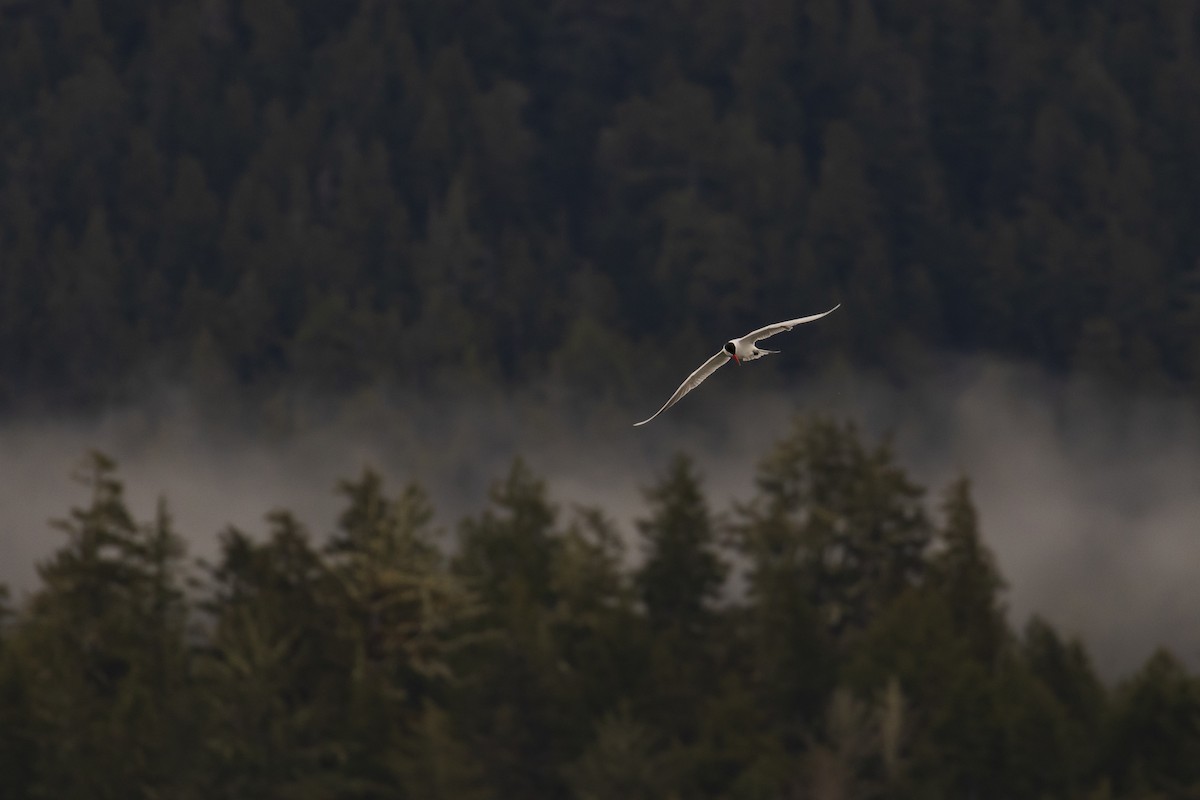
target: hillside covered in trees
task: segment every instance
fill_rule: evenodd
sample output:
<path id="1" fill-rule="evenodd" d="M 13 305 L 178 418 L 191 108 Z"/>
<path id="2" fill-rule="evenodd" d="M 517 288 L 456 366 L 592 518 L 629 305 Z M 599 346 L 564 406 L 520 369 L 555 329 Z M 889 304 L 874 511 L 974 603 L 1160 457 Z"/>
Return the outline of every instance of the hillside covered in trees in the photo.
<path id="1" fill-rule="evenodd" d="M 265 535 L 229 528 L 213 563 L 190 567 L 165 502 L 151 520 L 132 519 L 115 464 L 93 453 L 78 470 L 91 498 L 58 522 L 62 547 L 40 567 L 40 586 L 21 609 L 0 614 L 0 779 L 6 800 L 33 798 L 492 798 L 624 800 L 671 798 L 1188 798 L 1200 790 L 1200 682 L 1164 651 L 1114 688 L 1097 679 L 1085 649 L 1036 618 L 1015 632 L 1003 618 L 1003 583 L 982 540 L 968 482 L 960 479 L 928 498 L 885 446 L 868 444 L 851 424 L 801 416 L 760 462 L 753 494 L 729 509 L 711 508 L 703 478 L 683 455 L 669 461 L 648 491 L 632 554 L 602 508 L 558 509 L 541 479 L 519 460 L 494 485 L 487 509 L 462 520 L 452 536 L 431 526 L 432 509 L 421 485 L 390 488 L 371 470 L 338 486 L 344 505 L 335 530 L 314 536 L 286 509 L 269 513 Z"/>
<path id="2" fill-rule="evenodd" d="M 848 313 L 814 336 L 855 363 L 892 364 L 926 348 L 1002 352 L 1059 369 L 1084 368 L 1133 386 L 1197 385 L 1200 335 L 1200 68 L 1195 4 L 1184 0 L 1121 3 L 937 0 L 912 7 L 861 0 L 505 0 L 49 0 L 0 2 L 0 407 L 36 402 L 72 406 L 134 395 L 153 376 L 204 387 L 272 385 L 282 380 L 338 392 L 377 382 L 416 384 L 462 374 L 503 382 L 544 375 L 619 390 L 629 384 L 630 354 L 653 340 L 694 354 L 732 332 L 844 302 Z M 604 353 L 579 375 L 579 353 Z"/>
<path id="3" fill-rule="evenodd" d="M 0 0 L 0 420 L 51 419 L 127 404 L 155 418 L 153 392 L 181 385 L 202 409 L 229 399 L 287 418 L 289 396 L 315 405 L 380 386 L 431 399 L 465 397 L 497 417 L 529 386 L 548 407 L 581 388 L 592 405 L 555 425 L 601 428 L 647 404 L 646 376 L 670 375 L 733 333 L 843 303 L 779 369 L 869 367 L 873 376 L 910 376 L 945 353 L 993 353 L 1139 390 L 1200 390 L 1200 19 L 1194 2 L 760 0 Z M 370 469 L 337 486 L 345 508 L 333 531 L 310 531 L 296 513 L 264 506 L 265 531 L 226 529 L 212 563 L 192 564 L 165 500 L 151 520 L 134 519 L 115 463 L 96 452 L 79 469 L 91 499 L 55 523 L 62 540 L 27 598 L 0 593 L 0 798 L 349 798 L 580 800 L 675 798 L 1174 798 L 1200 795 L 1200 680 L 1164 649 L 1115 684 L 1098 679 L 1086 648 L 1041 619 L 1011 620 L 966 477 L 928 494 L 884 446 L 864 442 L 854 424 L 802 416 L 761 460 L 752 494 L 723 509 L 686 455 L 664 462 L 634 532 L 620 529 L 610 508 L 562 508 L 520 459 L 496 481 L 487 507 L 440 531 L 425 485 L 390 487 Z M 435 441 L 454 419 L 423 432 L 456 457 L 497 447 L 469 430 Z M 421 424 L 363 391 L 363 427 Z M 278 430 L 249 414 L 243 424 L 268 438 Z"/>

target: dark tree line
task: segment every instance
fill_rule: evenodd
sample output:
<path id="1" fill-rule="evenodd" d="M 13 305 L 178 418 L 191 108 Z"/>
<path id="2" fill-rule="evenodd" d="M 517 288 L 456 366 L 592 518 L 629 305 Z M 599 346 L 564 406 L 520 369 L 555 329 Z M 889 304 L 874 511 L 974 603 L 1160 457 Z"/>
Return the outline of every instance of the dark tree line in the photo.
<path id="1" fill-rule="evenodd" d="M 1101 798 L 1191 797 L 1200 791 L 1200 681 L 1164 650 L 1114 688 L 1098 680 L 1085 649 L 1036 618 L 1015 632 L 1004 614 L 1003 581 L 981 536 L 967 479 L 956 480 L 932 502 L 883 445 L 867 444 L 849 423 L 800 418 L 760 463 L 753 494 L 726 511 L 709 507 L 702 477 L 685 456 L 673 458 L 647 492 L 634 555 L 602 509 L 557 507 L 540 479 L 519 461 L 493 486 L 489 505 L 445 537 L 420 486 L 391 490 L 370 469 L 338 486 L 344 511 L 328 536 L 314 536 L 287 510 L 271 511 L 262 534 L 226 529 L 214 563 L 190 566 L 165 501 L 149 521 L 131 517 L 113 461 L 92 453 L 78 473 L 91 498 L 58 523 L 62 547 L 39 567 L 40 584 L 30 596 L 0 607 L 0 782 L 5 800 L 138 797 L 537 798 Z"/>
<path id="2" fill-rule="evenodd" d="M 733 331 L 844 301 L 848 313 L 811 335 L 858 362 L 893 364 L 927 348 L 990 349 L 1141 386 L 1195 385 L 1200 372 L 1200 225 L 1200 71 L 1196 6 L 1187 0 L 1083 3 L 941 0 L 908 7 L 862 0 L 687 0 L 673 3 L 636 0 L 345 0 L 5 0 L 0 16 L 0 402 L 88 403 L 133 394 L 153 375 L 205 389 L 272 385 L 282 379 L 342 391 L 377 381 L 416 383 L 463 374 L 515 381 L 542 374 L 619 393 L 629 382 L 630 354 L 652 340 L 692 354 Z M 606 353 L 581 374 L 575 354 Z"/>

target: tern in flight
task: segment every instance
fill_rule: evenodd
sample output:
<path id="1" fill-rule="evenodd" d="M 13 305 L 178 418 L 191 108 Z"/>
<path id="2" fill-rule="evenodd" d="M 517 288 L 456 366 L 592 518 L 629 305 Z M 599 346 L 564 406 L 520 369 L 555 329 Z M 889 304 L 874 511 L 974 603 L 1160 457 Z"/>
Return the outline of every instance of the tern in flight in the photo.
<path id="1" fill-rule="evenodd" d="M 780 352 L 775 350 L 764 350 L 757 347 L 758 342 L 802 324 L 818 320 L 840 307 L 840 303 L 827 311 L 817 314 L 765 326 L 737 339 L 730 340 L 716 353 L 691 374 L 679 387 L 666 403 L 651 417 L 641 422 L 635 423 L 634 427 L 646 424 L 675 404 L 684 396 L 698 386 L 731 358 L 737 364 L 755 360 L 765 355 Z"/>

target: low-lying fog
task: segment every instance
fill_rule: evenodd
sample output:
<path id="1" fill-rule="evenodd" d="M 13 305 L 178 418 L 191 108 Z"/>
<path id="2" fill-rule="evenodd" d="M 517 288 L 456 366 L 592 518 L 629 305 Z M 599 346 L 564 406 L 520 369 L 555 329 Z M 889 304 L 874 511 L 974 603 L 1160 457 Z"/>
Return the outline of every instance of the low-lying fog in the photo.
<path id="1" fill-rule="evenodd" d="M 631 538 L 644 507 L 641 493 L 676 450 L 693 454 L 701 468 L 714 512 L 751 495 L 755 465 L 798 413 L 818 412 L 855 420 L 871 442 L 891 434 L 899 462 L 930 490 L 932 506 L 949 480 L 962 473 L 971 477 L 983 532 L 1008 583 L 1009 618 L 1019 629 L 1035 611 L 1087 644 L 1101 672 L 1112 679 L 1132 672 L 1158 644 L 1169 646 L 1194 669 L 1200 666 L 1200 579 L 1200 413 L 1181 399 L 1118 396 L 1084 382 L 1067 382 L 1026 366 L 964 359 L 935 370 L 937 376 L 898 389 L 859 371 L 832 369 L 817 379 L 784 382 L 768 362 L 720 373 L 648 427 L 632 428 L 673 390 L 679 376 L 656 376 L 642 403 L 623 414 L 551 391 L 516 391 L 500 397 L 372 395 L 330 412 L 333 404 L 299 403 L 287 413 L 293 432 L 257 431 L 199 414 L 184 393 L 163 392 L 158 399 L 87 421 L 28 417 L 0 421 L 0 575 L 18 597 L 36 584 L 35 565 L 61 543 L 61 534 L 47 524 L 86 498 L 69 476 L 88 448 L 100 449 L 116 458 L 137 518 L 150 519 L 157 496 L 164 495 L 193 556 L 212 556 L 218 531 L 231 524 L 259 533 L 265 512 L 281 506 L 293 510 L 320 539 L 331 527 L 342 502 L 332 491 L 338 479 L 357 476 L 367 464 L 381 470 L 393 490 L 408 479 L 424 483 L 438 503 L 440 522 L 447 529 L 485 503 L 487 486 L 520 454 L 548 481 L 555 502 L 599 504 Z"/>

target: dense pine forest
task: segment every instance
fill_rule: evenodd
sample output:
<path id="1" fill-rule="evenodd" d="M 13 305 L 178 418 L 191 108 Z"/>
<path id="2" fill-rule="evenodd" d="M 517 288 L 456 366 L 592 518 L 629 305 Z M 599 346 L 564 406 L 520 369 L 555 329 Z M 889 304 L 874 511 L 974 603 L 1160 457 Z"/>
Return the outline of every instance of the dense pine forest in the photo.
<path id="1" fill-rule="evenodd" d="M 91 498 L 56 522 L 62 547 L 39 568 L 41 586 L 15 618 L 7 611 L 0 648 L 0 774 L 6 800 L 29 798 L 612 798 L 1191 798 L 1200 788 L 1200 682 L 1162 650 L 1115 688 L 1097 679 L 1084 648 L 1036 618 L 1016 632 L 1004 621 L 1003 582 L 982 539 L 968 481 L 959 480 L 928 497 L 884 445 L 870 444 L 849 424 L 801 416 L 760 462 L 753 495 L 726 512 L 709 506 L 704 478 L 684 455 L 669 460 L 647 493 L 633 560 L 601 508 L 559 509 L 541 479 L 519 460 L 494 483 L 488 508 L 461 521 L 452 540 L 431 525 L 433 511 L 421 485 L 390 487 L 369 470 L 337 487 L 344 505 L 335 530 L 315 535 L 285 509 L 270 513 L 265 533 L 226 529 L 214 562 L 190 568 L 166 504 L 148 521 L 131 518 L 116 464 L 94 452 L 77 472 Z"/>
<path id="2" fill-rule="evenodd" d="M 852 0 L 0 0 L 0 420 L 96 412 L 180 386 L 201 407 L 235 401 L 254 427 L 298 396 L 336 401 L 381 388 L 488 403 L 505 391 L 547 385 L 545 404 L 580 395 L 632 422 L 666 398 L 647 394 L 648 375 L 671 383 L 727 337 L 771 321 L 845 306 L 812 329 L 775 376 L 841 363 L 903 382 L 945 354 L 995 354 L 1133 392 L 1200 395 L 1200 11 L 1191 0 L 934 0 L 911 4 Z M 519 456 L 495 481 L 485 508 L 443 525 L 423 484 L 392 485 L 370 468 L 336 486 L 343 510 L 333 531 L 263 502 L 264 528 L 223 530 L 216 558 L 196 563 L 174 521 L 168 496 L 149 520 L 132 514 L 117 462 L 94 450 L 77 470 L 89 499 L 53 523 L 56 545 L 28 595 L 0 591 L 0 800 L 168 798 L 506 799 L 1179 798 L 1200 796 L 1200 680 L 1166 649 L 1116 681 L 1101 680 L 1084 645 L 1040 618 L 1012 620 L 967 476 L 944 486 L 922 486 L 892 450 L 843 419 L 801 414 L 760 459 L 751 494 L 721 508 L 690 455 L 663 456 L 634 530 L 623 530 L 608 508 L 564 504 Z M 485 448 L 458 435 L 444 449 Z"/>
<path id="3" fill-rule="evenodd" d="M 196 386 L 272 387 L 282 381 L 335 392 L 380 382 L 427 383 L 455 374 L 518 383 L 535 375 L 626 391 L 634 354 L 651 342 L 699 354 L 733 332 L 845 302 L 847 314 L 820 333 L 822 344 L 859 364 L 900 365 L 925 348 L 1002 352 L 1061 369 L 1084 368 L 1126 385 L 1195 387 L 1200 374 L 1200 69 L 1196 5 L 1188 0 L 1077 2 L 939 0 L 908 5 L 856 0 L 470 0 L 2 0 L 0 21 L 0 404 L 78 406 L 137 395 L 151 376 Z M 602 352 L 581 371 L 579 356 Z"/>

